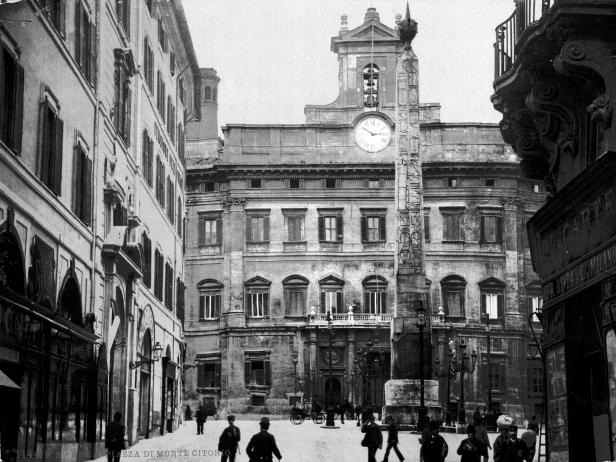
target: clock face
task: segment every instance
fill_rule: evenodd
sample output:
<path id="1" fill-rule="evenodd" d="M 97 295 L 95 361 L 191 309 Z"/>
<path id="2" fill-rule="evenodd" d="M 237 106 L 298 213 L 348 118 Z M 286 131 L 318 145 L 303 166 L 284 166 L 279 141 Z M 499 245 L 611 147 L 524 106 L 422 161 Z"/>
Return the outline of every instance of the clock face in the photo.
<path id="1" fill-rule="evenodd" d="M 378 117 L 366 117 L 359 122 L 355 128 L 355 139 L 358 146 L 362 149 L 369 152 L 377 152 L 382 150 L 389 145 L 391 138 L 391 128 L 384 120 Z"/>

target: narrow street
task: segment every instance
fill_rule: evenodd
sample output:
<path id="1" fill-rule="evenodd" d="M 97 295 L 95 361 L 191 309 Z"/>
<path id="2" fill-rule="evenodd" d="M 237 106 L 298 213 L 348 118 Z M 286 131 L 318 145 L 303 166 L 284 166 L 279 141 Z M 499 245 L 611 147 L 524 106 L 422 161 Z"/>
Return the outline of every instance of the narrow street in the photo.
<path id="1" fill-rule="evenodd" d="M 347 421 L 343 426 L 336 422 L 341 428 L 333 429 L 325 429 L 307 420 L 302 425 L 294 425 L 287 420 L 272 420 L 270 430 L 275 437 L 284 460 L 296 462 L 310 462 L 326 460 L 338 462 L 358 462 L 367 458 L 367 450 L 360 446 L 362 435 L 355 421 Z M 141 441 L 122 454 L 122 461 L 129 462 L 133 460 L 142 462 L 154 460 L 158 462 L 220 461 L 220 454 L 217 450 L 218 436 L 227 424 L 226 420 L 207 420 L 204 435 L 196 436 L 196 423 L 192 421 L 186 423 L 174 433 Z M 418 435 L 400 431 L 400 448 L 407 462 L 419 461 L 419 450 Z M 245 421 L 239 420 L 235 422 L 243 434 L 240 446 L 241 453 L 236 458 L 236 462 L 244 462 L 249 460 L 244 451 L 251 436 L 259 430 L 258 420 Z M 443 434 L 449 446 L 449 455 L 445 462 L 459 461 L 456 451 L 460 442 L 466 436 L 447 433 Z M 382 461 L 385 446 L 377 454 L 377 460 Z M 397 462 L 397 457 L 392 453 L 388 459 L 393 462 Z M 107 458 L 101 457 L 95 462 L 105 462 Z M 496 434 L 490 434 L 490 441 L 494 441 Z M 387 435 L 385 431 L 383 435 L 385 442 Z"/>

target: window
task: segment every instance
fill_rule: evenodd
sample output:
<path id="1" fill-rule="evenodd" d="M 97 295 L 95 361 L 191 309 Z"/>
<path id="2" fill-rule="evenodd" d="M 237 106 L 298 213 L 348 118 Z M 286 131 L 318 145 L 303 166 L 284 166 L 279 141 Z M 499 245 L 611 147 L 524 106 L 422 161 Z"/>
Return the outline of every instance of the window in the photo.
<path id="1" fill-rule="evenodd" d="M 260 215 L 248 215 L 246 218 L 246 242 L 250 243 L 269 242 L 269 233 L 270 221 L 268 215 L 258 214 Z"/>
<path id="2" fill-rule="evenodd" d="M 123 205 L 119 203 L 115 203 L 113 210 L 113 226 L 125 226 L 128 224 L 127 213 L 127 209 Z"/>
<path id="3" fill-rule="evenodd" d="M 291 242 L 301 242 L 305 241 L 305 217 L 304 212 L 299 212 L 295 214 L 285 213 L 283 210 L 284 216 L 286 241 Z"/>
<path id="4" fill-rule="evenodd" d="M 335 179 L 326 179 L 325 182 L 325 188 L 328 189 L 335 189 L 337 186 L 337 180 Z"/>
<path id="5" fill-rule="evenodd" d="M 166 88 L 165 83 L 161 72 L 157 70 L 157 108 L 160 115 L 162 119 L 163 123 L 165 123 L 165 116 Z"/>
<path id="6" fill-rule="evenodd" d="M 94 86 L 96 73 L 95 67 L 96 63 L 96 26 L 91 22 L 86 10 L 80 0 L 75 1 L 75 58 L 84 75 L 89 82 Z"/>
<path id="7" fill-rule="evenodd" d="M 306 295 L 308 283 L 309 283 L 307 279 L 301 276 L 290 276 L 283 280 L 284 293 L 285 313 L 286 316 L 304 316 L 306 313 Z"/>
<path id="8" fill-rule="evenodd" d="M 223 286 L 220 282 L 212 279 L 205 279 L 198 283 L 197 287 L 199 294 L 199 320 L 215 319 L 220 317 Z"/>
<path id="9" fill-rule="evenodd" d="M 206 215 L 200 214 L 198 220 L 198 242 L 199 246 L 207 246 L 220 245 L 222 240 L 222 219 L 220 215 Z"/>
<path id="10" fill-rule="evenodd" d="M 217 102 L 217 87 L 214 87 L 212 93 L 212 98 L 213 102 Z"/>
<path id="11" fill-rule="evenodd" d="M 184 164 L 185 156 L 185 137 L 184 130 L 181 124 L 178 124 L 177 129 L 177 136 L 178 154 L 182 164 Z"/>
<path id="12" fill-rule="evenodd" d="M 441 280 L 442 299 L 443 307 L 447 316 L 450 317 L 465 317 L 465 295 L 466 281 L 462 278 L 458 276 L 450 276 Z"/>
<path id="13" fill-rule="evenodd" d="M 144 178 L 149 186 L 153 188 L 153 154 L 154 142 L 150 137 L 147 130 L 143 130 L 142 151 L 142 170 Z"/>
<path id="14" fill-rule="evenodd" d="M 259 277 L 257 277 L 245 282 L 245 289 L 246 312 L 249 317 L 269 317 L 269 294 L 271 282 Z"/>
<path id="15" fill-rule="evenodd" d="M 56 29 L 63 36 L 65 36 L 66 0 L 41 0 L 41 9 L 45 12 Z"/>
<path id="16" fill-rule="evenodd" d="M 142 235 L 143 259 L 143 279 L 144 283 L 147 288 L 151 288 L 152 251 L 151 248 L 151 241 L 145 232 Z"/>
<path id="17" fill-rule="evenodd" d="M 271 386 L 271 370 L 269 358 L 269 355 L 265 354 L 245 353 L 245 359 L 244 363 L 245 373 L 245 385 L 250 386 Z"/>
<path id="18" fill-rule="evenodd" d="M 92 160 L 89 158 L 82 145 L 79 142 L 74 148 L 73 171 L 73 211 L 78 218 L 88 226 L 91 224 L 92 186 L 91 180 L 92 176 Z"/>
<path id="19" fill-rule="evenodd" d="M 335 213 L 322 212 L 323 214 L 319 216 L 318 220 L 319 234 L 319 242 L 343 242 L 343 218 L 341 214 L 337 212 Z"/>
<path id="20" fill-rule="evenodd" d="M 183 77 L 179 77 L 178 80 L 179 98 L 183 106 L 185 103 L 185 94 L 186 90 L 184 85 L 184 81 Z"/>
<path id="21" fill-rule="evenodd" d="M 499 391 L 503 390 L 503 380 L 502 369 L 501 365 L 496 365 L 496 364 L 491 367 L 489 379 L 489 386 L 490 390 L 495 390 Z"/>
<path id="22" fill-rule="evenodd" d="M 262 184 L 261 179 L 251 179 L 250 182 L 250 188 L 257 189 L 262 187 Z"/>
<path id="23" fill-rule="evenodd" d="M 503 317 L 504 290 L 505 286 L 504 283 L 494 278 L 491 278 L 479 283 L 481 302 L 481 315 L 487 314 L 489 319 L 498 319 Z"/>
<path id="24" fill-rule="evenodd" d="M 174 277 L 172 268 L 170 264 L 166 263 L 165 266 L 165 292 L 164 301 L 165 305 L 169 310 L 173 310 L 173 283 Z"/>
<path id="25" fill-rule="evenodd" d="M 480 242 L 485 243 L 502 243 L 502 216 L 498 215 L 481 215 L 480 220 L 481 221 L 480 228 Z"/>
<path id="26" fill-rule="evenodd" d="M 374 179 L 368 179 L 364 181 L 364 186 L 369 189 L 375 189 L 382 188 L 384 185 L 384 180 L 380 179 L 372 180 Z"/>
<path id="27" fill-rule="evenodd" d="M 130 10 L 130 0 L 115 0 L 116 8 L 116 14 L 119 22 L 122 26 L 127 36 L 130 34 L 130 14 L 129 16 Z"/>
<path id="28" fill-rule="evenodd" d="M 177 224 L 176 226 L 177 232 L 180 237 L 182 236 L 183 222 L 183 212 L 182 201 L 181 197 L 177 197 Z"/>
<path id="29" fill-rule="evenodd" d="M 425 242 L 430 242 L 430 211 L 425 209 L 424 214 L 424 234 Z"/>
<path id="30" fill-rule="evenodd" d="M 179 276 L 176 280 L 176 314 L 178 318 L 184 327 L 185 315 L 185 285 Z"/>
<path id="31" fill-rule="evenodd" d="M 441 210 L 443 221 L 443 241 L 464 241 L 464 235 L 463 231 L 464 221 L 464 213 L 463 209 L 445 209 L 441 208 Z"/>
<path id="32" fill-rule="evenodd" d="M 369 211 L 363 210 L 361 220 L 361 238 L 362 242 L 378 242 L 386 240 L 386 211 L 382 210 L 378 211 Z"/>
<path id="33" fill-rule="evenodd" d="M 63 136 L 63 121 L 60 119 L 56 110 L 51 104 L 47 96 L 43 102 L 41 153 L 40 172 L 39 176 L 43 183 L 57 195 L 61 196 L 62 164 Z"/>
<path id="34" fill-rule="evenodd" d="M 174 76 L 176 71 L 176 64 L 175 53 L 172 51 L 170 51 L 170 72 L 172 76 Z"/>
<path id="35" fill-rule="evenodd" d="M 377 65 L 372 62 L 364 67 L 363 72 L 363 102 L 365 107 L 373 108 L 378 106 L 379 84 L 379 69 Z"/>
<path id="36" fill-rule="evenodd" d="M 167 44 L 168 44 L 166 32 L 162 16 L 161 18 L 158 19 L 158 33 L 159 43 L 163 52 L 167 52 Z"/>
<path id="37" fill-rule="evenodd" d="M 204 92 L 204 98 L 206 101 L 210 101 L 211 99 L 211 87 L 207 86 L 206 85 Z"/>
<path id="38" fill-rule="evenodd" d="M 530 307 L 531 313 L 539 313 L 542 311 L 543 299 L 541 296 L 531 296 L 530 298 L 529 296 L 530 302 Z"/>
<path id="39" fill-rule="evenodd" d="M 448 187 L 457 187 L 458 185 L 458 179 L 456 178 L 447 178 L 446 181 L 446 183 Z"/>
<path id="40" fill-rule="evenodd" d="M 221 363 L 219 359 L 215 361 L 209 361 L 202 363 L 198 364 L 197 385 L 198 388 L 221 388 Z"/>
<path id="41" fill-rule="evenodd" d="M 370 276 L 363 281 L 364 291 L 364 312 L 378 315 L 387 313 L 387 282 L 382 276 Z"/>
<path id="42" fill-rule="evenodd" d="M 484 183 L 486 187 L 494 187 L 495 185 L 495 180 L 493 179 L 484 179 L 485 183 Z"/>
<path id="43" fill-rule="evenodd" d="M 161 302 L 163 299 L 163 277 L 164 263 L 164 259 L 161 253 L 156 248 L 155 253 L 155 265 L 154 288 L 154 294 Z"/>
<path id="44" fill-rule="evenodd" d="M 535 193 L 539 193 L 540 191 L 540 185 L 538 184 L 531 184 L 530 187 L 531 191 Z"/>
<path id="45" fill-rule="evenodd" d="M 24 74 L 23 68 L 17 61 L 8 49 L 3 46 L 0 49 L 0 139 L 17 154 L 21 153 L 23 118 Z"/>
<path id="46" fill-rule="evenodd" d="M 330 276 L 319 281 L 320 289 L 320 312 L 324 314 L 329 312 L 333 314 L 336 313 L 345 313 L 343 302 L 343 293 L 344 281 L 343 281 L 332 276 Z"/>
<path id="47" fill-rule="evenodd" d="M 130 77 L 133 73 L 129 66 L 126 54 L 123 50 L 117 49 L 115 51 L 116 58 L 115 69 L 115 81 L 114 110 L 113 116 L 116 131 L 128 146 L 130 145 L 130 137 L 132 121 L 132 93 Z"/>
<path id="48" fill-rule="evenodd" d="M 171 139 L 172 143 L 176 144 L 175 133 L 175 107 L 172 103 L 172 99 L 171 96 L 168 96 L 167 101 L 167 131 Z"/>
<path id="49" fill-rule="evenodd" d="M 156 167 L 157 165 L 156 180 L 156 197 L 161 207 L 165 208 L 165 167 L 160 158 L 160 156 L 157 156 Z"/>
<path id="50" fill-rule="evenodd" d="M 543 371 L 541 367 L 532 367 L 528 374 L 529 380 L 529 391 L 534 394 L 543 394 L 544 389 L 543 388 Z"/>
<path id="51" fill-rule="evenodd" d="M 167 202 L 166 200 L 167 216 L 173 225 L 175 221 L 175 186 L 173 181 L 169 175 L 167 178 Z"/>
<path id="52" fill-rule="evenodd" d="M 144 40 L 144 73 L 145 79 L 149 89 L 153 94 L 154 90 L 154 55 L 150 45 L 149 41 L 146 37 Z"/>
<path id="53" fill-rule="evenodd" d="M 292 189 L 299 189 L 300 187 L 300 179 L 290 179 L 289 182 L 289 188 Z"/>

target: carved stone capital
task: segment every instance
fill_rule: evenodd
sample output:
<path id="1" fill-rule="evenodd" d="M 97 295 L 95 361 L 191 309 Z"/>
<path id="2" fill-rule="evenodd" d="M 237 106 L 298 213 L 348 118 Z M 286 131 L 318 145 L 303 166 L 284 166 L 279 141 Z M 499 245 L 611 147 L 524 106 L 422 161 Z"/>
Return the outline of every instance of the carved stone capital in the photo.
<path id="1" fill-rule="evenodd" d="M 611 104 L 610 98 L 606 93 L 601 95 L 597 96 L 587 108 L 587 112 L 591 115 L 591 119 L 597 122 L 605 129 L 609 128 L 611 124 L 612 114 L 613 108 Z"/>

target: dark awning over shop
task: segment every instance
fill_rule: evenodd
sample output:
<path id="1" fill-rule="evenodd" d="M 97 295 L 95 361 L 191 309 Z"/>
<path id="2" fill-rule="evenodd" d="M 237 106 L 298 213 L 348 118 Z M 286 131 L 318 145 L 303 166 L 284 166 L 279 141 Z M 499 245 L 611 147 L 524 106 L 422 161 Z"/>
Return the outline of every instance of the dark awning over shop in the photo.
<path id="1" fill-rule="evenodd" d="M 0 370 L 0 387 L 15 389 L 21 389 L 21 387 L 8 377 L 5 373 Z"/>

